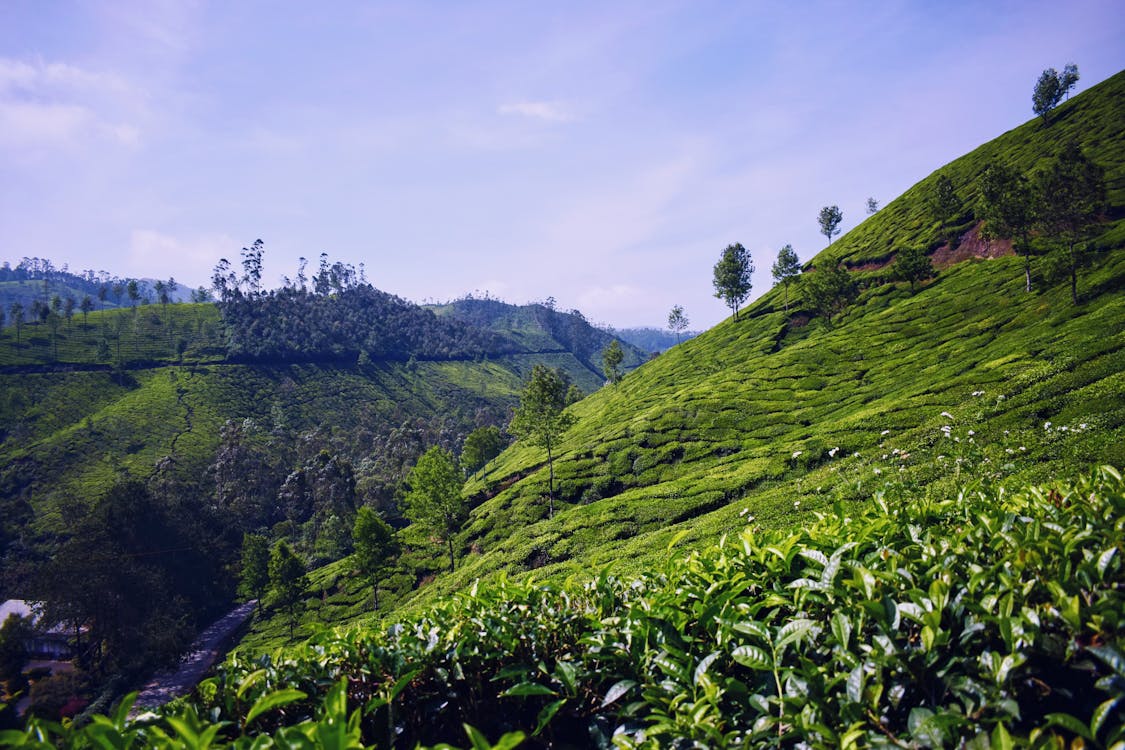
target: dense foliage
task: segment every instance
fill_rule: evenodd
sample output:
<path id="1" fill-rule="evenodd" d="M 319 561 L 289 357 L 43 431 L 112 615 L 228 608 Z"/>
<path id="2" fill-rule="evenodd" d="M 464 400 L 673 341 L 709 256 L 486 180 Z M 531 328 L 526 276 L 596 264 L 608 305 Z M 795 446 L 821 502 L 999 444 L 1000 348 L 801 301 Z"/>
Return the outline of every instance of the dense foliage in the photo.
<path id="1" fill-rule="evenodd" d="M 383 631 L 326 632 L 307 645 L 263 657 L 234 656 L 188 701 L 129 725 L 103 718 L 79 730 L 40 723 L 0 738 L 13 745 L 45 739 L 69 747 L 131 738 L 153 746 L 190 747 L 200 735 L 240 747 L 352 747 L 364 744 L 401 747 L 461 740 L 466 722 L 487 738 L 522 732 L 528 746 L 665 747 L 689 743 L 707 747 L 890 746 L 1054 747 L 1073 738 L 1108 746 L 1125 739 L 1125 548 L 1122 531 L 1125 487 L 1117 470 L 1106 467 L 1074 483 L 1016 489 L 980 487 L 942 498 L 876 495 L 808 518 L 805 529 L 762 532 L 751 524 L 732 539 L 704 551 L 674 558 L 660 569 L 629 581 L 604 572 L 586 585 L 499 584 L 474 588 Z"/>

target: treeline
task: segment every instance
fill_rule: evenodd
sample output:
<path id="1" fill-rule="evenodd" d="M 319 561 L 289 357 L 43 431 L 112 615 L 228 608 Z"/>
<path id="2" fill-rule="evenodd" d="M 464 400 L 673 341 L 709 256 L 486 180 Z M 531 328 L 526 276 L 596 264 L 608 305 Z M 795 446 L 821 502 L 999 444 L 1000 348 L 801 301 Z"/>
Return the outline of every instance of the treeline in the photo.
<path id="1" fill-rule="evenodd" d="M 259 239 L 249 248 L 243 248 L 241 274 L 224 258 L 215 268 L 212 281 L 228 332 L 228 352 L 230 359 L 242 361 L 278 361 L 337 360 L 347 358 L 392 359 L 459 359 L 519 352 L 520 348 L 498 334 L 473 328 L 455 320 L 443 319 L 413 303 L 374 288 L 349 264 L 328 262 L 327 255 L 322 254 L 318 272 L 310 277 L 305 274 L 306 262 L 303 257 L 295 279 L 286 278 L 281 289 L 263 290 L 261 278 L 264 244 Z"/>

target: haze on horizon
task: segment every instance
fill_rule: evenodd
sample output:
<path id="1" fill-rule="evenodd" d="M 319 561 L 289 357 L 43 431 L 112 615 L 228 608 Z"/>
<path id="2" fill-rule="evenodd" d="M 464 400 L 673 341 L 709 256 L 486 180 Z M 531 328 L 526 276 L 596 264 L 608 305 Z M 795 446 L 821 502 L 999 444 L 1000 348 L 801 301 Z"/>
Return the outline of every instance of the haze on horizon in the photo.
<path id="1" fill-rule="evenodd" d="M 362 264 L 375 287 L 418 301 L 485 292 L 518 303 L 550 297 L 602 324 L 663 326 L 670 306 L 682 303 L 695 329 L 711 326 L 730 312 L 712 295 L 711 270 L 725 244 L 741 241 L 754 255 L 754 297 L 770 288 L 769 267 L 786 242 L 806 261 L 825 246 L 814 219 L 822 205 L 839 204 L 845 232 L 863 220 L 869 195 L 885 204 L 938 167 L 1031 118 L 1031 89 L 1043 68 L 1079 65 L 1079 92 L 1125 68 L 1125 7 L 1111 0 L 864 4 L 813 2 L 797 8 L 703 2 L 533 4 L 404 2 L 309 4 L 250 2 L 14 2 L 0 5 L 0 261 L 35 255 L 81 269 L 207 285 L 214 264 L 260 237 L 266 242 L 266 281 L 295 274 L 298 256 Z"/>

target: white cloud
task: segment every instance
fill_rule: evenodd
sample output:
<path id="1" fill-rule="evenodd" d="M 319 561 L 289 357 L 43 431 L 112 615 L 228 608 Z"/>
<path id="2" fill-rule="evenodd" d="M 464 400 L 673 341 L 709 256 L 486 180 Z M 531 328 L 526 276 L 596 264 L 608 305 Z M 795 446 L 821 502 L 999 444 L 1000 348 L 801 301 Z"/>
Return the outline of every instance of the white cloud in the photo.
<path id="1" fill-rule="evenodd" d="M 214 234 L 178 237 L 150 229 L 134 229 L 131 233 L 126 265 L 134 275 L 165 278 L 170 275 L 184 280 L 209 279 L 214 265 L 220 257 L 231 257 L 232 249 L 241 246 L 227 234 Z"/>
<path id="2" fill-rule="evenodd" d="M 516 115 L 551 122 L 569 122 L 574 120 L 575 116 L 570 107 L 562 102 L 554 101 L 520 101 L 500 105 L 498 109 L 500 115 Z"/>
<path id="3" fill-rule="evenodd" d="M 89 138 L 131 146 L 140 143 L 141 129 L 137 123 L 144 109 L 144 96 L 120 77 L 111 73 L 88 70 L 65 63 L 0 58 L 0 147 L 24 149 L 40 146 L 68 146 Z"/>

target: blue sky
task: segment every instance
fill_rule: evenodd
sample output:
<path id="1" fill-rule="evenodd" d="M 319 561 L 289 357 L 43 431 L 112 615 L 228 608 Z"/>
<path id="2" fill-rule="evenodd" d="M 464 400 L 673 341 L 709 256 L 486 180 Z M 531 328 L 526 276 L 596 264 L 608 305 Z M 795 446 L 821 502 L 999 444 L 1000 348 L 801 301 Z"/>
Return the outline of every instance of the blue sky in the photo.
<path id="1" fill-rule="evenodd" d="M 366 2 L 57 2 L 2 0 L 0 4 L 0 261 L 35 255 L 81 268 L 207 284 L 213 264 L 260 237 L 266 242 L 266 280 L 294 274 L 299 256 L 362 263 L 376 287 L 419 301 L 486 292 L 515 303 L 555 297 L 561 309 L 578 308 L 596 323 L 663 326 L 670 306 L 682 303 L 695 328 L 710 326 L 730 312 L 712 295 L 711 268 L 727 243 L 741 241 L 755 259 L 754 297 L 769 288 L 769 267 L 785 242 L 806 260 L 824 247 L 814 217 L 828 203 L 842 207 L 845 232 L 862 220 L 868 195 L 885 203 L 946 162 L 1030 118 L 1031 88 L 1042 69 L 1078 63 L 1081 90 L 1125 68 L 1125 6 L 1119 0 L 1059 2 Z"/>

